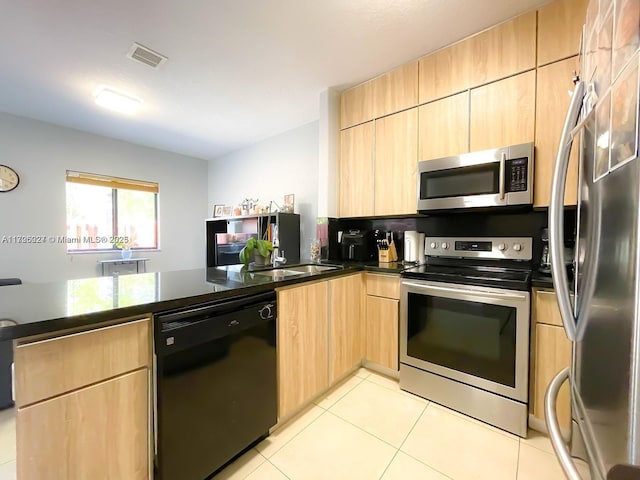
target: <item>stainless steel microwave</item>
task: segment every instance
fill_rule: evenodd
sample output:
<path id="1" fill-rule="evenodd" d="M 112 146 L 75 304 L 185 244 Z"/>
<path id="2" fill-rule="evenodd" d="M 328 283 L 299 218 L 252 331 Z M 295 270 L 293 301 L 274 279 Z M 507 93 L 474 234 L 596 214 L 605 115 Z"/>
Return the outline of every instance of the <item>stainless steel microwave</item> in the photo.
<path id="1" fill-rule="evenodd" d="M 533 143 L 522 144 L 419 162 L 418 171 L 418 187 L 417 210 L 423 212 L 439 210 L 522 205 L 531 205 L 533 201 L 533 166 L 534 148 Z"/>

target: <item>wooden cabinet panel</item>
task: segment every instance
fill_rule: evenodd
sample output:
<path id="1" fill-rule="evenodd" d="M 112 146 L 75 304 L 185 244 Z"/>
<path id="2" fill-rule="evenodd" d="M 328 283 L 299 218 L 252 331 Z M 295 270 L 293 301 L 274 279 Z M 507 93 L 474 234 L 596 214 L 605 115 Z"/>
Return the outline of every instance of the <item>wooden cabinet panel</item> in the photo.
<path id="1" fill-rule="evenodd" d="M 416 212 L 417 182 L 416 177 L 418 158 L 417 154 L 418 142 L 418 111 L 416 107 L 412 109 L 382 118 L 375 123 L 374 211 L 375 215 L 413 214 Z"/>
<path id="2" fill-rule="evenodd" d="M 354 367 L 359 364 L 364 356 L 364 342 L 365 338 L 363 330 L 364 310 L 364 290 L 362 274 L 358 274 L 335 279 L 329 281 L 330 301 L 330 349 L 331 353 L 329 379 L 331 385 Z"/>
<path id="3" fill-rule="evenodd" d="M 400 291 L 400 280 L 399 276 L 395 275 L 371 274 L 367 273 L 366 276 L 366 291 L 367 295 L 399 299 Z"/>
<path id="4" fill-rule="evenodd" d="M 340 132 L 340 153 L 338 174 L 339 210 L 339 216 L 343 217 L 366 216 L 374 215 L 374 195 L 373 188 L 374 184 L 373 147 L 373 121 L 344 130 Z"/>
<path id="5" fill-rule="evenodd" d="M 278 291 L 278 320 L 277 324 L 278 360 L 279 418 L 284 418 L 294 411 L 306 401 L 329 386 L 328 357 L 328 282 L 324 281 Z"/>
<path id="6" fill-rule="evenodd" d="M 544 419 L 544 395 L 549 384 L 555 375 L 564 368 L 570 365 L 572 350 L 572 343 L 567 339 L 563 327 L 536 323 L 535 356 L 534 401 L 533 413 L 536 418 Z M 571 415 L 569 390 L 568 383 L 565 383 L 560 390 L 557 403 L 557 413 L 560 426 L 568 430 L 570 426 Z"/>
<path id="7" fill-rule="evenodd" d="M 573 80 L 574 72 L 579 70 L 578 56 L 567 59 L 538 68 L 536 104 L 536 124 L 535 143 L 536 151 L 534 167 L 534 206 L 548 206 L 550 202 L 551 183 L 562 130 L 571 98 L 567 93 L 573 90 Z M 578 142 L 574 140 L 567 177 L 564 201 L 566 205 L 577 205 L 578 171 Z"/>
<path id="8" fill-rule="evenodd" d="M 418 158 L 421 161 L 469 152 L 469 92 L 464 92 L 459 94 L 426 104 L 419 107 L 419 115 Z"/>
<path id="9" fill-rule="evenodd" d="M 557 301 L 556 293 L 553 291 L 534 289 L 533 302 L 533 316 L 536 322 L 539 323 L 562 326 L 562 321 Z"/>
<path id="10" fill-rule="evenodd" d="M 418 62 L 414 61 L 403 65 L 374 79 L 373 84 L 374 117 L 377 118 L 416 106 L 418 103 Z"/>
<path id="11" fill-rule="evenodd" d="M 374 118 L 373 87 L 372 81 L 370 80 L 347 90 L 342 92 L 340 104 L 341 112 L 341 119 L 340 128 L 343 129 L 369 121 Z"/>
<path id="12" fill-rule="evenodd" d="M 470 57 L 471 67 L 470 86 L 482 85 L 511 75 L 535 68 L 536 64 L 536 12 L 532 11 L 519 16 L 511 20 L 498 25 L 469 39 L 471 53 Z"/>
<path id="13" fill-rule="evenodd" d="M 534 141 L 535 99 L 535 71 L 531 71 L 471 90 L 470 137 L 470 151 L 481 150 Z"/>
<path id="14" fill-rule="evenodd" d="M 393 370 L 398 370 L 398 358 L 399 354 L 398 343 L 398 300 L 367 295 L 366 301 L 366 359 Z"/>
<path id="15" fill-rule="evenodd" d="M 538 65 L 542 65 L 578 54 L 580 50 L 580 42 L 582 30 L 586 15 L 588 0 L 556 0 L 545 5 L 538 10 Z"/>
<path id="16" fill-rule="evenodd" d="M 146 368 L 71 393 L 18 410 L 17 415 L 17 474 L 20 479 L 58 480 L 63 479 L 88 479 L 97 480 L 150 479 L 149 464 L 149 374 Z"/>
<path id="17" fill-rule="evenodd" d="M 150 366 L 151 342 L 150 319 L 131 322 L 30 343 L 21 344 L 16 347 L 14 356 L 16 400 L 17 406 L 23 406 L 64 393 L 143 367 Z"/>
<path id="18" fill-rule="evenodd" d="M 471 78 L 471 44 L 468 39 L 423 57 L 419 61 L 419 103 L 424 103 L 469 89 Z"/>

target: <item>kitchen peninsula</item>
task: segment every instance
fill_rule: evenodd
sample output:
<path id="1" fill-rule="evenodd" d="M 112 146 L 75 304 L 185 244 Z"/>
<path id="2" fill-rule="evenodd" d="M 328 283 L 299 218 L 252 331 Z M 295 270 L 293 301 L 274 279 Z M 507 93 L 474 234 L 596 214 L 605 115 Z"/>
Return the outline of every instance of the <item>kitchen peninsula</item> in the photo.
<path id="1" fill-rule="evenodd" d="M 242 271 L 238 266 L 93 278 L 46 284 L 28 284 L 0 290 L 0 317 L 12 320 L 16 325 L 0 328 L 0 340 L 14 340 L 15 364 L 15 396 L 17 411 L 17 461 L 18 479 L 47 477 L 42 472 L 54 472 L 54 478 L 72 478 L 77 472 L 98 478 L 97 468 L 111 468 L 117 478 L 148 478 L 153 469 L 153 380 L 153 314 L 275 291 L 279 294 L 279 305 L 295 304 L 301 290 L 323 288 L 337 299 L 344 285 L 355 287 L 363 302 L 340 302 L 359 305 L 357 316 L 343 315 L 332 307 L 324 319 L 317 318 L 324 334 L 328 335 L 326 326 L 332 317 L 332 328 L 349 328 L 358 335 L 353 343 L 360 346 L 333 368 L 316 390 L 296 392 L 293 379 L 285 390 L 282 374 L 279 386 L 279 420 L 289 418 L 312 398 L 342 379 L 363 362 L 365 339 L 364 309 L 366 277 L 382 277 L 398 284 L 401 264 L 380 265 L 346 264 L 314 272 L 315 266 L 295 266 L 259 272 Z M 324 342 L 336 349 L 339 341 L 352 338 L 337 331 Z M 297 321 L 283 312 L 281 323 Z M 342 318 L 355 322 L 353 326 L 346 325 Z M 279 362 L 279 371 L 287 366 Z"/>

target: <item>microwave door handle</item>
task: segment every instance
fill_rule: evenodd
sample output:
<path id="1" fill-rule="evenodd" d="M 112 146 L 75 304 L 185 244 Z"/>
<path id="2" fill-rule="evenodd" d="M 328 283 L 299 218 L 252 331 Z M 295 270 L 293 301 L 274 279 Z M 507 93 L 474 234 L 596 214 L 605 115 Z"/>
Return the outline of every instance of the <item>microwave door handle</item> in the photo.
<path id="1" fill-rule="evenodd" d="M 499 170 L 499 194 L 500 200 L 505 200 L 505 172 L 506 156 L 507 156 L 506 152 L 502 152 L 500 161 Z"/>
<path id="2" fill-rule="evenodd" d="M 573 342 L 576 338 L 576 330 L 575 317 L 572 309 L 567 274 L 565 266 L 564 243 L 564 196 L 566 179 L 573 137 L 572 131 L 578 120 L 583 100 L 584 88 L 584 81 L 578 81 L 575 86 L 570 105 L 564 125 L 561 137 L 553 175 L 548 221 L 549 231 L 549 249 L 551 264 L 553 285 L 556 291 L 559 309 L 567 338 Z"/>
<path id="3" fill-rule="evenodd" d="M 570 378 L 568 367 L 557 374 L 550 383 L 547 389 L 544 400 L 545 421 L 548 430 L 551 443 L 561 466 L 568 480 L 582 480 L 582 479 L 572 459 L 568 448 L 563 439 L 557 416 L 556 402 L 559 391 L 564 382 Z"/>
<path id="4" fill-rule="evenodd" d="M 445 292 L 460 295 L 470 295 L 481 296 L 487 298 L 502 298 L 522 300 L 526 300 L 526 295 L 513 293 L 499 292 L 490 292 L 482 290 L 466 289 L 460 289 L 449 287 L 426 285 L 410 282 L 405 282 L 402 284 L 421 289 L 426 291 Z"/>

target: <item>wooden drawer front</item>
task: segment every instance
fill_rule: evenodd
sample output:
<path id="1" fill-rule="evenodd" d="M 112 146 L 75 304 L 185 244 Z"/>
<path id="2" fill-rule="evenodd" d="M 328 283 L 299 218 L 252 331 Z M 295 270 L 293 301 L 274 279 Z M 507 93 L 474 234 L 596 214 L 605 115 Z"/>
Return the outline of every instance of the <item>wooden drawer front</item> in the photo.
<path id="1" fill-rule="evenodd" d="M 141 480 L 149 478 L 149 417 L 149 369 L 142 369 L 17 411 L 17 471 L 19 479 L 57 480 L 68 479 L 115 480 Z"/>
<path id="2" fill-rule="evenodd" d="M 136 321 L 17 346 L 14 355 L 15 369 L 16 404 L 20 407 L 83 387 L 136 369 L 150 365 L 150 319 Z"/>
<path id="3" fill-rule="evenodd" d="M 538 290 L 534 290 L 534 306 L 533 317 L 537 323 L 547 324 L 559 326 L 563 326 L 556 295 L 554 291 Z"/>
<path id="4" fill-rule="evenodd" d="M 395 299 L 399 299 L 400 291 L 400 280 L 398 276 L 390 275 L 366 274 L 366 291 L 367 295 L 370 295 Z"/>

